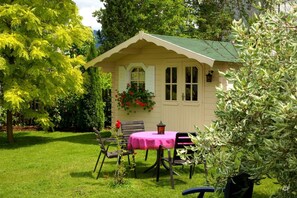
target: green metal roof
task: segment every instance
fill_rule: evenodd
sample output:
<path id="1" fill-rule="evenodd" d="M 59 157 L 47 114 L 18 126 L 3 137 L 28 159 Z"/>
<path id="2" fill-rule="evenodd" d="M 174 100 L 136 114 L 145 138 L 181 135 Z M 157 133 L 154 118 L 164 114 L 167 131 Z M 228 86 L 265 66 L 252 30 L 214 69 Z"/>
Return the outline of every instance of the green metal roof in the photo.
<path id="1" fill-rule="evenodd" d="M 191 38 L 151 34 L 144 33 L 145 32 L 141 31 L 137 35 L 116 46 L 110 50 L 100 55 L 87 63 L 86 63 L 85 67 L 88 67 L 101 64 L 106 61 L 114 61 L 126 55 L 123 53 L 119 52 L 131 47 L 133 48 L 132 44 L 138 43 L 142 40 L 153 43 L 157 45 L 173 51 L 179 54 L 183 55 L 187 57 L 209 65 L 209 66 L 213 66 L 215 62 L 223 62 L 238 63 L 239 61 L 237 52 L 235 48 L 232 43 L 228 42 L 213 41 L 207 40 L 202 40 Z M 143 47 L 144 43 L 137 47 Z"/>
<path id="2" fill-rule="evenodd" d="M 202 40 L 190 38 L 171 36 L 162 35 L 150 34 L 150 35 L 158 38 L 165 41 L 186 49 L 187 50 L 197 53 L 215 60 L 215 61 L 232 62 L 239 62 L 238 58 L 238 54 L 233 44 L 229 42 L 214 41 L 206 40 Z"/>

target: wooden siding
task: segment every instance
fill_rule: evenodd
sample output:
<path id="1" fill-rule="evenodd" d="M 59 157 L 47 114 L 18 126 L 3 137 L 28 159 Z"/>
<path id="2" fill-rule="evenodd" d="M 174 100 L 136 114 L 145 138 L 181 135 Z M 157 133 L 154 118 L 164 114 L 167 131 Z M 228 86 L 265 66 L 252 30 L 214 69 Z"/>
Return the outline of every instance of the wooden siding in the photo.
<path id="1" fill-rule="evenodd" d="M 144 121 L 146 130 L 157 130 L 157 124 L 162 120 L 166 125 L 166 130 L 189 131 L 194 131 L 194 124 L 201 128 L 205 125 L 208 125 L 211 121 L 215 119 L 214 111 L 216 107 L 216 99 L 215 95 L 216 87 L 222 84 L 226 84 L 223 78 L 219 76 L 218 69 L 226 70 L 229 66 L 223 63 L 212 68 L 205 64 L 200 64 L 196 62 L 200 69 L 202 81 L 199 86 L 201 90 L 199 98 L 199 110 L 190 112 L 190 113 L 184 115 L 186 119 L 192 119 L 194 114 L 198 114 L 198 119 L 193 120 L 193 124 L 185 126 L 181 121 L 177 119 L 177 115 L 180 114 L 177 107 L 173 104 L 169 105 L 164 105 L 164 71 L 168 63 L 175 63 L 179 66 L 184 64 L 190 61 L 195 62 L 194 60 L 191 60 L 182 55 L 177 54 L 174 52 L 166 50 L 165 48 L 154 45 L 149 45 L 143 48 L 136 53 L 127 55 L 123 58 L 118 60 L 114 63 L 103 66 L 103 71 L 107 71 L 112 73 L 112 80 L 113 84 L 112 91 L 112 123 L 114 124 L 116 120 L 128 121 L 133 120 L 138 120 L 140 119 Z M 142 63 L 147 66 L 155 66 L 155 95 L 154 99 L 156 104 L 151 112 L 144 111 L 140 109 L 135 109 L 136 113 L 131 113 L 128 115 L 124 110 L 118 110 L 114 97 L 118 88 L 118 66 L 126 66 L 132 63 Z M 213 79 L 210 83 L 206 82 L 205 76 L 209 70 L 214 70 Z M 166 116 L 164 116 L 164 112 L 166 112 Z"/>

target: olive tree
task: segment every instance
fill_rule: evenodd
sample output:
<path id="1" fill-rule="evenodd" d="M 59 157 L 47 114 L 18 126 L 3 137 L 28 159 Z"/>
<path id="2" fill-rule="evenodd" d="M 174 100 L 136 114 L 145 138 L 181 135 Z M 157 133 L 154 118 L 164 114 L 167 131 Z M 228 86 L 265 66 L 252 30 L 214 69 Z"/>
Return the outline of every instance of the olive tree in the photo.
<path id="1" fill-rule="evenodd" d="M 229 83 L 233 83 L 233 88 L 226 90 L 218 87 L 217 96 L 218 101 L 216 113 L 217 119 L 204 130 L 198 130 L 199 135 L 193 139 L 197 146 L 197 153 L 204 156 L 207 162 L 210 174 L 209 179 L 212 184 L 222 187 L 226 184 L 227 179 L 242 172 L 250 174 L 250 178 L 259 181 L 264 177 L 274 177 L 281 187 L 277 193 L 277 197 L 297 197 L 297 101 L 297 33 L 297 11 L 293 9 L 286 13 L 273 10 L 267 12 L 257 17 L 254 23 L 248 28 L 240 21 L 234 22 L 235 42 L 238 49 L 242 65 L 239 70 L 232 70 L 221 74 L 227 79 Z"/>

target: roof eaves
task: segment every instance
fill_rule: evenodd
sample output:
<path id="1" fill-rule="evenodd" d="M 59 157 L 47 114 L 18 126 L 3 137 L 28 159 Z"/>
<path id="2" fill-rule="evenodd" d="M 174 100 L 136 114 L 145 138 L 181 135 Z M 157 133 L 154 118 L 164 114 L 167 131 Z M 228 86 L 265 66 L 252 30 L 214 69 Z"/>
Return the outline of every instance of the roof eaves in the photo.
<path id="1" fill-rule="evenodd" d="M 143 39 L 143 34 L 144 34 L 141 30 L 141 32 L 133 37 L 120 44 L 106 52 L 93 59 L 85 64 L 86 69 L 87 68 L 91 66 L 93 66 L 97 63 L 100 62 L 116 53 L 120 52 L 121 50 L 126 48 L 132 44 L 137 42 L 138 41 Z"/>

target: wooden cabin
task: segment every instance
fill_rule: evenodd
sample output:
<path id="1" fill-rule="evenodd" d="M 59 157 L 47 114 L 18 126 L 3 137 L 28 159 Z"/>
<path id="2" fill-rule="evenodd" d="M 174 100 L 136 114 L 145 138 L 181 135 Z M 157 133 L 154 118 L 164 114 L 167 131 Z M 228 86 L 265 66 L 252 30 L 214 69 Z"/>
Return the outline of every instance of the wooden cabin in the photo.
<path id="1" fill-rule="evenodd" d="M 138 34 L 103 54 L 100 55 L 86 64 L 86 67 L 94 66 L 102 68 L 102 71 L 112 73 L 112 124 L 119 120 L 125 121 L 134 120 L 144 120 L 146 130 L 156 130 L 158 122 L 162 121 L 166 126 L 166 130 L 177 131 L 195 131 L 195 126 L 202 128 L 216 118 L 214 112 L 216 108 L 216 87 L 221 86 L 227 89 L 229 85 L 225 79 L 219 75 L 219 71 L 225 71 L 230 68 L 238 68 L 238 55 L 232 43 L 186 38 L 172 36 L 149 34 L 140 31 Z M 127 114 L 127 112 L 118 108 L 115 99 L 117 90 L 121 92 L 125 90 L 128 84 L 132 81 L 144 85 L 145 89 L 151 91 L 154 95 L 153 99 L 156 103 L 153 110 L 149 112 L 144 110 L 140 107 L 135 107 L 132 113 Z"/>

